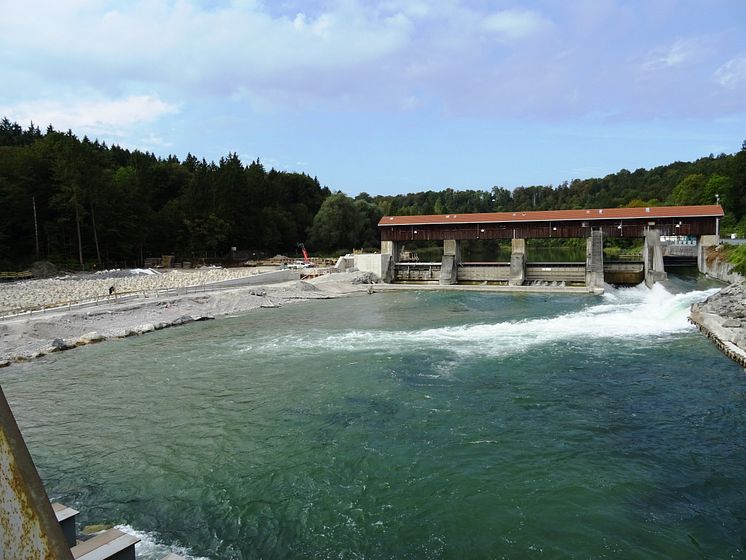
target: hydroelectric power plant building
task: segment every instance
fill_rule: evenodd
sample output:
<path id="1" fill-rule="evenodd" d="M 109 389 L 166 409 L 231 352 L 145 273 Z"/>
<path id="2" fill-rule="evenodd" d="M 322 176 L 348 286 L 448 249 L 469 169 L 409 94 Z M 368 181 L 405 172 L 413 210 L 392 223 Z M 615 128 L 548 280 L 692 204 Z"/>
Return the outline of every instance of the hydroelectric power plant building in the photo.
<path id="1" fill-rule="evenodd" d="M 621 208 L 404 216 L 384 216 L 378 223 L 381 239 L 380 267 L 374 263 L 385 283 L 436 283 L 440 285 L 469 284 L 504 284 L 512 286 L 546 282 L 584 286 L 590 291 L 602 291 L 604 283 L 634 284 L 644 280 L 648 286 L 666 277 L 664 259 L 675 259 L 697 265 L 703 272 L 706 249 L 719 243 L 719 221 L 724 215 L 720 205 L 629 208 Z M 527 260 L 526 239 L 582 238 L 586 240 L 586 262 L 531 262 Z M 510 262 L 464 262 L 461 258 L 461 243 L 465 240 L 478 240 L 486 243 L 510 240 L 512 248 Z M 644 238 L 643 258 L 636 260 L 604 262 L 603 245 L 605 238 Z M 404 244 L 421 241 L 443 241 L 442 262 L 405 262 L 399 258 Z"/>

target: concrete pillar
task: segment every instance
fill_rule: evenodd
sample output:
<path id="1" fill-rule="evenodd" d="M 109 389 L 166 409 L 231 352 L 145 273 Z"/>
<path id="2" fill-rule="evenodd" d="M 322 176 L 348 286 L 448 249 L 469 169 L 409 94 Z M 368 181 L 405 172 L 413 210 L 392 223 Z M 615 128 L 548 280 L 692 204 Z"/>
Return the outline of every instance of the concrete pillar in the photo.
<path id="1" fill-rule="evenodd" d="M 667 276 L 664 266 L 663 257 L 663 252 L 660 240 L 660 232 L 657 230 L 647 230 L 645 233 L 643 253 L 645 280 L 645 284 L 649 289 L 656 282 L 666 280 Z"/>
<path id="2" fill-rule="evenodd" d="M 385 241 L 381 240 L 381 247 L 382 263 L 381 280 L 385 283 L 392 283 L 395 277 L 395 264 L 399 257 L 400 251 L 400 246 L 398 242 L 394 241 Z"/>
<path id="3" fill-rule="evenodd" d="M 719 246 L 719 235 L 703 235 L 698 238 L 697 253 L 697 257 L 698 271 L 703 274 L 707 274 L 708 269 L 707 264 L 707 260 L 708 248 Z"/>
<path id="4" fill-rule="evenodd" d="M 389 254 L 393 256 L 394 260 L 398 260 L 399 255 L 400 251 L 400 244 L 396 241 L 381 241 L 381 254 Z"/>
<path id="5" fill-rule="evenodd" d="M 603 231 L 591 231 L 591 235 L 587 238 L 586 253 L 586 287 L 594 291 L 603 290 L 604 284 L 603 247 Z"/>
<path id="6" fill-rule="evenodd" d="M 458 267 L 460 263 L 460 241 L 456 240 L 444 240 L 444 253 L 442 259 L 439 283 L 442 285 L 451 285 L 457 283 Z"/>
<path id="7" fill-rule="evenodd" d="M 526 243 L 525 239 L 518 239 L 514 238 L 512 241 L 512 249 L 510 265 L 509 281 L 509 285 L 514 286 L 519 286 L 524 284 L 526 276 Z"/>

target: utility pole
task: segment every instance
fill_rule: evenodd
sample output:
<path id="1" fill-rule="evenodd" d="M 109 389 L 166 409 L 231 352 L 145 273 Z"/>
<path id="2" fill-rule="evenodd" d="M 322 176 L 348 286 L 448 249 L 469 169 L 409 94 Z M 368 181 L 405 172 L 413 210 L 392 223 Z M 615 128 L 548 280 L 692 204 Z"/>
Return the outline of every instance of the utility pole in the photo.
<path id="1" fill-rule="evenodd" d="M 34 219 L 35 237 L 36 252 L 37 260 L 40 256 L 39 239 L 38 228 L 37 213 L 35 201 L 35 196 L 32 196 L 32 202 Z"/>

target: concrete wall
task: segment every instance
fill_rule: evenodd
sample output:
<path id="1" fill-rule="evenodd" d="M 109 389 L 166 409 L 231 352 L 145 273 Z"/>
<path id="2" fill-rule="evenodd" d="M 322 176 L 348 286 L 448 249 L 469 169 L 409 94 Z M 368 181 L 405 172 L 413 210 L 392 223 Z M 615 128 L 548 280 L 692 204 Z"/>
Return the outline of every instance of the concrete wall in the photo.
<path id="1" fill-rule="evenodd" d="M 533 282 L 564 282 L 569 283 L 584 284 L 586 280 L 586 267 L 582 265 L 574 266 L 554 266 L 550 263 L 545 263 L 538 265 L 530 263 L 526 267 L 526 281 L 530 283 Z"/>
<path id="2" fill-rule="evenodd" d="M 389 283 L 394 281 L 395 271 L 394 266 L 400 255 L 400 246 L 398 242 L 392 241 L 381 241 L 381 255 L 389 255 L 388 263 L 386 267 L 382 269 L 380 276 L 382 282 Z"/>
<path id="3" fill-rule="evenodd" d="M 365 272 L 370 272 L 374 274 L 380 279 L 384 279 L 388 271 L 392 256 L 389 254 L 354 254 L 354 266 L 358 269 Z"/>
<path id="4" fill-rule="evenodd" d="M 395 274 L 393 279 L 400 282 L 417 281 L 431 282 L 440 280 L 441 263 L 401 263 L 395 266 Z"/>
<path id="5" fill-rule="evenodd" d="M 723 258 L 717 246 L 705 245 L 700 245 L 700 256 L 698 260 L 699 268 L 700 272 L 714 278 L 725 282 L 732 283 L 740 282 L 744 280 L 744 276 L 731 271 L 733 265 Z"/>
<path id="6" fill-rule="evenodd" d="M 644 281 L 644 268 L 642 263 L 635 263 L 613 262 L 615 263 L 604 262 L 604 281 L 610 284 L 636 285 Z"/>
<path id="7" fill-rule="evenodd" d="M 486 281 L 499 282 L 507 282 L 509 278 L 510 267 L 509 263 L 496 263 L 493 265 L 481 265 L 477 266 L 463 265 L 459 266 L 458 271 L 458 281 L 471 282 L 482 282 Z"/>
<path id="8" fill-rule="evenodd" d="M 663 257 L 682 257 L 697 258 L 698 252 L 698 245 L 687 245 L 667 244 L 663 244 Z"/>
<path id="9" fill-rule="evenodd" d="M 343 272 L 351 268 L 355 267 L 354 256 L 349 254 L 344 256 L 339 257 L 335 265 L 335 267 L 338 271 Z"/>

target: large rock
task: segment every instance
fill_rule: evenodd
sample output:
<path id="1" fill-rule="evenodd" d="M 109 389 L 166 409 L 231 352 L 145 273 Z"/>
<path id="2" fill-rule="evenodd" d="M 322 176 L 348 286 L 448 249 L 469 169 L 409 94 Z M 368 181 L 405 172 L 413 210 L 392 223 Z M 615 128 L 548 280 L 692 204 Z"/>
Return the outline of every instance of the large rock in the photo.
<path id="1" fill-rule="evenodd" d="M 51 344 L 50 352 L 64 351 L 74 346 L 75 345 L 71 345 L 61 338 L 54 338 Z"/>
<path id="2" fill-rule="evenodd" d="M 728 286 L 708 298 L 704 302 L 692 305 L 690 320 L 698 326 L 702 332 L 708 336 L 723 353 L 746 368 L 746 285 L 743 281 Z"/>
<path id="3" fill-rule="evenodd" d="M 380 282 L 380 278 L 376 274 L 372 272 L 359 272 L 352 278 L 351 283 L 356 285 L 363 284 L 375 284 Z"/>
<path id="4" fill-rule="evenodd" d="M 106 337 L 101 334 L 94 331 L 91 331 L 80 336 L 75 342 L 75 346 L 79 346 L 99 342 L 105 340 Z"/>
<path id="5" fill-rule="evenodd" d="M 171 324 L 173 326 L 177 326 L 189 323 L 194 321 L 193 317 L 189 315 L 184 315 L 172 321 Z"/>

